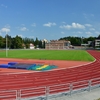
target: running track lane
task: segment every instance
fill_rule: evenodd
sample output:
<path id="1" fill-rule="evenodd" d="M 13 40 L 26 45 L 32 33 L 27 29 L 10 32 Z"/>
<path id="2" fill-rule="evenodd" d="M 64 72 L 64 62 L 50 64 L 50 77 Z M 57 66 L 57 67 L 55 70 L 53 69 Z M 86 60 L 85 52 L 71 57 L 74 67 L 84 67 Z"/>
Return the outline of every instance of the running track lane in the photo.
<path id="1" fill-rule="evenodd" d="M 78 67 L 66 69 L 56 70 L 44 72 L 29 73 L 17 74 L 8 74 L 0 75 L 0 90 L 19 90 L 24 88 L 28 88 L 44 86 L 48 86 L 60 84 L 71 83 L 83 80 L 89 80 L 95 78 L 100 78 L 100 52 L 96 51 L 86 51 L 89 53 L 94 57 L 95 57 L 96 61 L 87 65 L 85 65 Z M 77 85 L 76 83 L 73 87 L 73 89 L 78 89 Z M 27 91 L 23 91 L 23 93 L 33 92 L 31 90 L 29 91 L 25 90 Z M 55 87 L 58 88 L 62 88 L 66 86 Z M 79 85 L 84 84 L 88 84 L 86 83 L 82 83 Z M 44 89 L 40 89 L 41 92 Z M 26 95 L 29 96 L 33 96 L 31 95 Z M 51 90 L 53 89 L 55 88 L 51 88 Z M 38 91 L 37 89 L 36 91 Z M 63 91 L 65 91 L 64 89 Z M 56 90 L 55 92 L 57 92 Z"/>

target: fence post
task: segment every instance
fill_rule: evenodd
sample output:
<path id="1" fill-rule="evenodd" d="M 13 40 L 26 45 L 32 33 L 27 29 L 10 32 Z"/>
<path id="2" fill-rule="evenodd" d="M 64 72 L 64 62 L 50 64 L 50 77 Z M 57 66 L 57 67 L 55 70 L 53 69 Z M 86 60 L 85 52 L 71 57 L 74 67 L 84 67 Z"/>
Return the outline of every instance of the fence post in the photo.
<path id="1" fill-rule="evenodd" d="M 91 80 L 87 81 L 89 82 L 89 91 L 91 91 Z"/>
<path id="2" fill-rule="evenodd" d="M 20 94 L 21 96 L 21 90 L 17 90 L 17 100 L 21 100 Z"/>
<path id="3" fill-rule="evenodd" d="M 70 85 L 70 96 L 72 94 L 73 86 L 72 82 Z"/>
<path id="4" fill-rule="evenodd" d="M 46 89 L 46 100 L 48 100 L 49 92 L 49 86 L 47 86 Z"/>
<path id="5" fill-rule="evenodd" d="M 18 99 L 17 93 L 17 89 L 16 92 L 16 100 Z"/>

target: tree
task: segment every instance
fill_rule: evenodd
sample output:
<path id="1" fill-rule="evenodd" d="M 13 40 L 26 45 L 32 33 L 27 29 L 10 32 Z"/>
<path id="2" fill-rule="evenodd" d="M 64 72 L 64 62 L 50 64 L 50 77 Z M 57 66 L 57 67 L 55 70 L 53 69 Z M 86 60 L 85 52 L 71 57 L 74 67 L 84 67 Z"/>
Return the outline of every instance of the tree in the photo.
<path id="1" fill-rule="evenodd" d="M 92 36 L 88 38 L 87 37 L 87 41 L 93 41 L 97 38 L 96 37 L 92 37 Z"/>
<path id="2" fill-rule="evenodd" d="M 39 48 L 43 48 L 41 39 L 39 42 Z"/>
<path id="3" fill-rule="evenodd" d="M 11 48 L 12 41 L 10 40 L 12 40 L 11 36 L 7 35 L 7 38 L 8 48 Z"/>
<path id="4" fill-rule="evenodd" d="M 27 48 L 31 47 L 30 46 L 29 42 L 28 44 L 27 42 L 25 46 L 27 47 L 25 48 Z"/>
<path id="5" fill-rule="evenodd" d="M 39 41 L 37 37 L 36 38 L 36 39 L 34 43 L 34 44 L 36 47 L 37 49 L 39 45 Z"/>
<path id="6" fill-rule="evenodd" d="M 43 41 L 43 48 L 45 48 L 45 41 Z"/>
<path id="7" fill-rule="evenodd" d="M 3 48 L 4 46 L 4 40 L 2 36 L 0 36 L 0 48 Z"/>
<path id="8" fill-rule="evenodd" d="M 96 38 L 99 39 L 100 39 L 100 35 Z"/>
<path id="9" fill-rule="evenodd" d="M 59 40 L 66 40 L 70 41 L 72 45 L 76 46 L 80 46 L 81 44 L 81 38 L 79 37 L 73 37 L 69 36 L 69 37 L 60 38 Z"/>
<path id="10" fill-rule="evenodd" d="M 22 38 L 17 35 L 15 38 L 15 47 L 16 49 L 23 48 L 22 43 L 23 45 L 23 41 Z"/>

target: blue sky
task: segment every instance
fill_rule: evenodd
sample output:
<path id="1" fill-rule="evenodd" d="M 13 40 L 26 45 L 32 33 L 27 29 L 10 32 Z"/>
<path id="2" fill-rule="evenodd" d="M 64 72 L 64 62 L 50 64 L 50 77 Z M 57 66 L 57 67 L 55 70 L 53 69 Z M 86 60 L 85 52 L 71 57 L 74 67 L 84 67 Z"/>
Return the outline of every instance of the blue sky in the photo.
<path id="1" fill-rule="evenodd" d="M 1 36 L 5 36 L 6 32 L 11 36 L 14 37 L 17 35 L 18 35 L 24 38 L 26 37 L 35 39 L 36 37 L 39 39 L 48 39 L 46 40 L 58 39 L 62 37 L 73 36 L 84 37 L 95 36 L 97 37 L 100 33 L 100 0 L 0 0 L 0 34 Z"/>

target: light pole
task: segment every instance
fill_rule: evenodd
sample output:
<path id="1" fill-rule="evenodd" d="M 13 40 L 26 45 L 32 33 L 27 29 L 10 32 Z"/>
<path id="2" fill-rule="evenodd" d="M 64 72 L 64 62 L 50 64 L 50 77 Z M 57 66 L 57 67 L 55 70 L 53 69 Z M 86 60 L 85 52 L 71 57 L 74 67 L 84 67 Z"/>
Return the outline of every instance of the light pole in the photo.
<path id="1" fill-rule="evenodd" d="M 7 48 L 8 47 L 7 40 L 7 28 L 6 30 L 6 57 L 8 57 L 8 53 Z"/>

